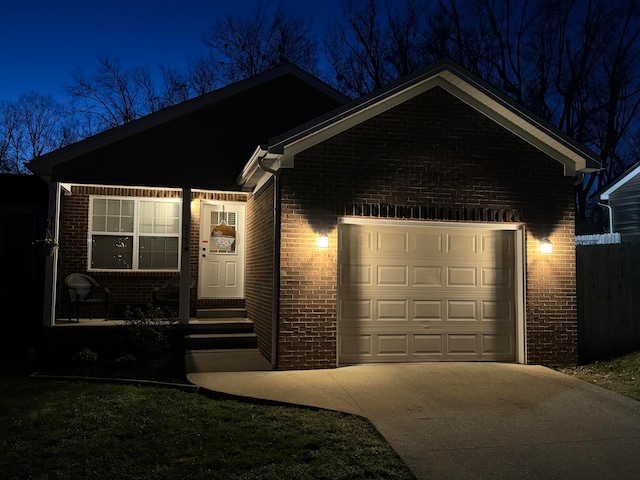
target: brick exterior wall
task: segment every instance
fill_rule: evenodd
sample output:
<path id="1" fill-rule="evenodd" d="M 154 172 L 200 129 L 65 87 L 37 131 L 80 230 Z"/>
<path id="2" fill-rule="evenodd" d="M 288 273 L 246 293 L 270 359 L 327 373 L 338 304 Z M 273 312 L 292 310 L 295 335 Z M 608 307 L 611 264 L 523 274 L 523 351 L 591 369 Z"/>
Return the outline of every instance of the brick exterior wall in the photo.
<path id="1" fill-rule="evenodd" d="M 273 281 L 274 259 L 274 217 L 273 213 L 274 199 L 274 188 L 273 181 L 249 199 L 247 206 L 247 231 L 251 233 L 247 236 L 245 282 L 245 297 L 248 316 L 254 323 L 254 330 L 258 338 L 258 348 L 264 357 L 271 361 L 273 303 L 275 299 Z"/>
<path id="2" fill-rule="evenodd" d="M 73 272 L 87 273 L 110 290 L 111 314 L 116 316 L 119 312 L 118 305 L 145 305 L 151 303 L 153 289 L 179 273 L 165 272 L 120 271 L 106 272 L 88 272 L 88 264 L 89 220 L 88 216 L 90 195 L 122 196 L 162 198 L 181 198 L 181 191 L 172 190 L 114 187 L 73 186 L 71 195 L 64 196 L 62 200 L 61 243 L 59 251 L 58 311 L 57 318 L 66 318 L 69 311 L 69 297 L 64 286 L 64 278 Z M 193 191 L 191 206 L 192 221 L 189 247 L 191 276 L 196 282 L 195 286 L 191 290 L 191 314 L 195 315 L 196 309 L 217 306 L 244 306 L 244 301 L 240 300 L 227 301 L 197 300 L 197 283 L 199 254 L 200 200 L 233 201 L 246 201 L 247 195 L 240 193 L 209 192 Z M 96 307 L 94 314 L 99 318 L 104 316 L 100 307 Z M 83 314 L 91 313 L 84 307 Z"/>
<path id="3" fill-rule="evenodd" d="M 405 218 L 420 211 L 418 218 L 435 218 L 447 221 L 523 221 L 526 231 L 526 345 L 528 362 L 549 365 L 573 364 L 577 362 L 573 179 L 563 175 L 562 165 L 548 157 L 441 89 L 435 88 L 297 155 L 294 169 L 282 172 L 281 298 L 278 366 L 283 369 L 332 367 L 336 365 L 337 318 L 337 221 L 356 204 L 387 218 Z M 554 244 L 554 254 L 545 257 L 538 253 L 539 240 L 548 236 Z M 330 247 L 322 251 L 315 246 L 317 235 L 324 231 L 330 234 Z"/>

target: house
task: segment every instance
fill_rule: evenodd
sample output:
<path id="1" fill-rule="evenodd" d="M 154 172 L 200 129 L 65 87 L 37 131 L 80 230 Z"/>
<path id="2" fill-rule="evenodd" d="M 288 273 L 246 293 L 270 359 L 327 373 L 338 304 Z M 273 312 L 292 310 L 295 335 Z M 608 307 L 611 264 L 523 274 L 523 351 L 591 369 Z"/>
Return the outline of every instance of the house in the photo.
<path id="1" fill-rule="evenodd" d="M 610 228 L 609 233 L 616 232 L 620 233 L 620 240 L 624 243 L 640 242 L 640 161 L 629 168 L 600 192 L 599 198 L 608 209 Z"/>
<path id="2" fill-rule="evenodd" d="M 62 246 L 50 260 L 51 306 L 44 314 L 45 326 L 51 329 L 68 308 L 61 292 L 61 278 L 74 271 L 87 272 L 109 286 L 116 303 L 148 299 L 152 288 L 172 275 L 181 274 L 180 319 L 184 324 L 200 308 L 244 306 L 255 327 L 260 351 L 278 369 L 328 368 L 355 363 L 445 361 L 498 361 L 557 365 L 577 362 L 573 176 L 599 168 L 597 156 L 446 58 L 352 102 L 293 66 L 284 66 L 33 160 L 29 167 L 52 183 L 51 215 Z"/>

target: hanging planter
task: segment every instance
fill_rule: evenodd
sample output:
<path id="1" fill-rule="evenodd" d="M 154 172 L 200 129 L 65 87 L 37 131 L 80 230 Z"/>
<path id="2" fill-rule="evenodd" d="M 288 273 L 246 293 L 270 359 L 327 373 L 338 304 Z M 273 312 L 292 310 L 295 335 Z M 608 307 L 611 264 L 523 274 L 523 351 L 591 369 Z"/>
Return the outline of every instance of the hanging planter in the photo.
<path id="1" fill-rule="evenodd" d="M 212 229 L 211 236 L 211 240 L 214 245 L 219 249 L 224 250 L 230 250 L 235 242 L 236 236 L 235 229 L 226 224 L 223 220 L 223 222 Z"/>
<path id="2" fill-rule="evenodd" d="M 57 241 L 54 238 L 48 237 L 33 242 L 36 246 L 41 254 L 47 256 L 51 256 L 56 248 L 59 246 Z"/>

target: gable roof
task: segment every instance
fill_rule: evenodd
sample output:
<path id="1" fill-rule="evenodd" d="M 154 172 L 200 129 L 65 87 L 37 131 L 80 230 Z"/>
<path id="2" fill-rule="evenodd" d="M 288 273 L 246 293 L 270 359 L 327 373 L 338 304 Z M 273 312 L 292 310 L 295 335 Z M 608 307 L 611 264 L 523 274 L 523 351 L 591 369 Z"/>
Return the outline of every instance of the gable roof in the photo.
<path id="1" fill-rule="evenodd" d="M 442 59 L 414 73 L 360 98 L 308 123 L 272 139 L 268 143 L 257 148 L 237 181 L 247 189 L 253 188 L 258 182 L 263 173 L 256 164 L 261 157 L 267 165 L 288 165 L 292 160 L 294 155 L 435 87 L 440 87 L 556 160 L 564 166 L 565 175 L 571 176 L 578 172 L 591 172 L 601 168 L 598 155 L 547 122 L 521 106 L 510 98 L 450 60 Z"/>
<path id="2" fill-rule="evenodd" d="M 615 193 L 619 189 L 625 185 L 639 175 L 640 175 L 640 161 L 629 168 L 603 189 L 599 195 L 601 200 L 609 200 L 611 194 Z"/>
<path id="3" fill-rule="evenodd" d="M 27 165 L 32 172 L 48 180 L 67 182 L 85 182 L 89 183 L 179 186 L 186 185 L 205 188 L 238 188 L 234 181 L 238 173 L 257 144 L 279 133 L 346 103 L 350 99 L 328 85 L 293 64 L 286 64 L 257 75 L 95 135 L 32 160 Z M 205 168 L 189 176 L 185 171 L 199 167 Z M 126 172 L 116 175 L 112 171 L 118 168 Z"/>

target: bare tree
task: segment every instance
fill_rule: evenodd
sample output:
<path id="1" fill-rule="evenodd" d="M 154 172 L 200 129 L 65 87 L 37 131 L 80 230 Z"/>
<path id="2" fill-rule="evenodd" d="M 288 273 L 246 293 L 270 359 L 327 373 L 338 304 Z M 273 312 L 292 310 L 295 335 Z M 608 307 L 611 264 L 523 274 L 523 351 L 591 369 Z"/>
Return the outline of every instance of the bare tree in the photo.
<path id="1" fill-rule="evenodd" d="M 207 52 L 190 58 L 189 63 L 187 77 L 189 88 L 196 96 L 202 95 L 214 90 L 220 86 L 219 79 L 221 75 L 219 62 L 211 52 Z"/>
<path id="2" fill-rule="evenodd" d="M 0 172 L 5 173 L 21 173 L 22 166 L 19 154 L 20 149 L 16 147 L 21 143 L 22 130 L 20 123 L 19 112 L 15 103 L 7 102 L 2 102 L 0 105 Z"/>
<path id="3" fill-rule="evenodd" d="M 80 113 L 94 118 L 99 129 L 108 129 L 135 120 L 149 111 L 141 102 L 141 87 L 136 83 L 134 72 L 123 70 L 119 61 L 107 56 L 99 56 L 98 65 L 95 73 L 88 77 L 80 68 L 71 74 L 72 82 L 64 88 L 70 97 L 75 110 Z"/>
<path id="4" fill-rule="evenodd" d="M 43 154 L 77 140 L 77 130 L 73 119 L 62 105 L 54 101 L 52 97 L 40 95 L 34 92 L 29 92 L 20 96 L 17 101 L 0 103 L 0 171 L 7 173 L 28 173 L 24 163 Z"/>
<path id="5" fill-rule="evenodd" d="M 183 73 L 176 69 L 165 66 L 161 66 L 160 68 L 162 76 L 162 87 L 163 94 L 162 99 L 158 106 L 159 108 L 164 108 L 168 106 L 179 104 L 191 98 L 190 81 L 188 74 Z"/>
<path id="6" fill-rule="evenodd" d="M 293 63 L 313 74 L 317 73 L 317 44 L 311 33 L 312 21 L 301 16 L 288 13 L 281 3 L 273 12 L 261 3 L 249 16 L 237 15 L 229 15 L 218 21 L 203 39 L 205 45 L 211 48 L 217 64 L 220 68 L 225 81 L 232 82 L 247 78 L 284 63 Z"/>
<path id="7" fill-rule="evenodd" d="M 88 75 L 80 68 L 71 74 L 72 82 L 65 86 L 66 93 L 69 95 L 75 114 L 88 120 L 88 125 L 92 125 L 92 133 L 127 123 L 164 108 L 183 102 L 191 97 L 188 75 L 166 66 L 159 67 L 159 80 L 147 67 L 135 67 L 129 70 L 124 69 L 117 59 L 107 56 L 99 56 L 97 68 L 92 75 Z"/>
<path id="8" fill-rule="evenodd" d="M 449 40 L 440 40 L 439 47 L 468 68 L 575 139 L 599 152 L 603 167 L 602 171 L 584 177 L 584 181 L 576 183 L 577 215 L 579 222 L 587 222 L 591 204 L 588 200 L 595 190 L 608 181 L 629 162 L 629 138 L 638 124 L 640 57 L 640 44 L 638 24 L 638 0 L 570 0 L 563 2 L 548 0 L 448 0 L 442 1 L 437 25 L 443 33 L 449 33 Z M 463 20 L 460 11 L 466 12 Z"/>
<path id="9" fill-rule="evenodd" d="M 379 88 L 395 78 L 386 62 L 391 58 L 391 50 L 389 46 L 388 30 L 377 0 L 345 0 L 342 9 L 342 19 L 337 19 L 330 25 L 325 38 L 325 53 L 329 63 L 335 72 L 338 88 L 347 94 L 354 96 L 360 96 Z M 403 52 L 403 56 L 408 57 L 408 52 Z"/>

